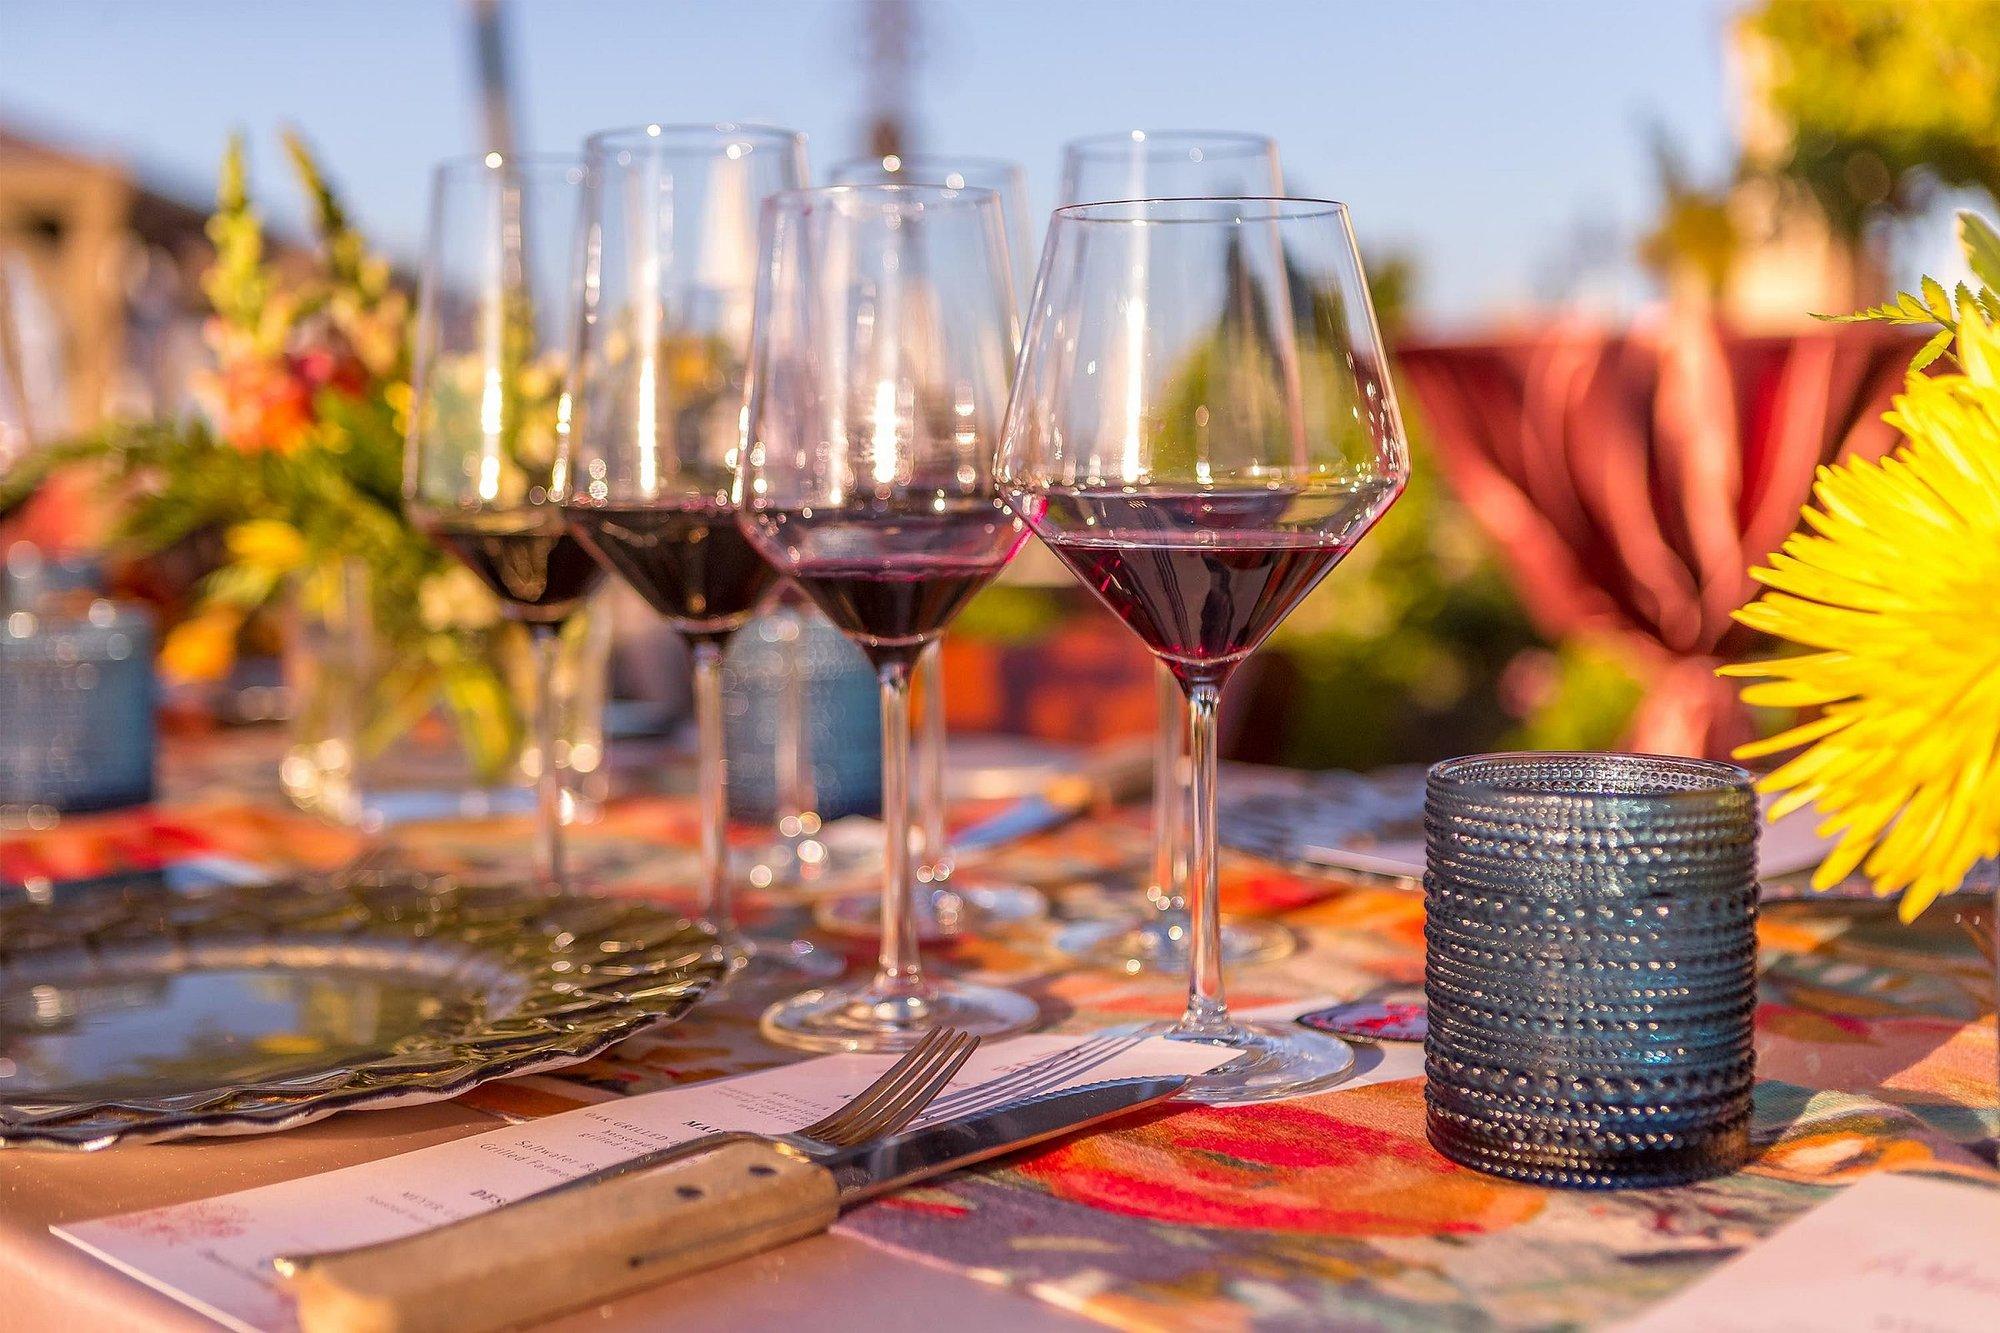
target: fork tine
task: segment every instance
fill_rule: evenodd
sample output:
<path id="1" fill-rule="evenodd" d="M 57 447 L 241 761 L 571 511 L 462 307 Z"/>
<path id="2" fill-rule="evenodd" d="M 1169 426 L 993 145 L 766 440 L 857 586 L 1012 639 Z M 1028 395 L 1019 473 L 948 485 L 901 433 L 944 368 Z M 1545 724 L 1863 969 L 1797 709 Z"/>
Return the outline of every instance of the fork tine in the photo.
<path id="1" fill-rule="evenodd" d="M 838 1146 L 850 1146 L 894 1134 L 903 1128 L 927 1107 L 955 1075 L 979 1044 L 979 1039 L 971 1034 L 955 1033 L 952 1040 L 942 1049 L 931 1067 L 921 1078 L 908 1081 L 895 1098 L 880 1108 L 863 1123 L 849 1129 L 846 1141 Z"/>
<path id="2" fill-rule="evenodd" d="M 925 1085 L 899 1107 L 892 1121 L 877 1132 L 885 1135 L 899 1132 L 908 1125 L 930 1105 L 955 1076 L 980 1044 L 979 1037 L 961 1033 L 961 1040 L 949 1060 L 926 1081 Z"/>
<path id="3" fill-rule="evenodd" d="M 928 1048 L 939 1039 L 936 1031 L 925 1035 L 923 1040 L 906 1052 L 878 1077 L 853 1097 L 821 1119 L 796 1131 L 805 1136 L 819 1138 L 847 1123 L 858 1109 L 870 1104 L 889 1088 L 899 1083 L 912 1065 L 924 1059 Z"/>
<path id="4" fill-rule="evenodd" d="M 935 1029 L 926 1035 L 878 1078 L 840 1108 L 798 1132 L 807 1137 L 822 1139 L 840 1129 L 890 1095 L 912 1076 L 912 1069 L 927 1068 L 934 1052 L 954 1035 L 951 1029 Z"/>
<path id="5" fill-rule="evenodd" d="M 839 1146 L 852 1146 L 892 1132 L 900 1114 L 905 1122 L 904 1107 L 914 1100 L 919 1107 L 928 1103 L 977 1045 L 977 1039 L 952 1030 L 931 1048 L 923 1062 L 911 1066 L 895 1087 L 886 1090 L 884 1096 L 835 1131 Z"/>

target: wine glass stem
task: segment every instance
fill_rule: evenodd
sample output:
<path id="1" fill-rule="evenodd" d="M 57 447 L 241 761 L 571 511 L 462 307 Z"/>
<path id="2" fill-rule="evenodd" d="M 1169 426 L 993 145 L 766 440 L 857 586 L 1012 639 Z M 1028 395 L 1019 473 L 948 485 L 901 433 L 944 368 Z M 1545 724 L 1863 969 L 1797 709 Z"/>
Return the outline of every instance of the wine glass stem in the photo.
<path id="1" fill-rule="evenodd" d="M 536 757 L 535 870 L 540 884 L 554 892 L 568 891 L 562 813 L 562 782 L 556 758 L 561 709 L 555 692 L 562 644 L 560 625 L 540 624 L 530 627 L 534 658 L 535 690 L 533 720 Z"/>
<path id="2" fill-rule="evenodd" d="M 698 745 L 698 802 L 700 870 L 699 912 L 727 946 L 734 944 L 735 918 L 727 859 L 727 822 L 722 684 L 722 646 L 706 637 L 692 643 L 693 683 Z"/>
<path id="3" fill-rule="evenodd" d="M 801 614 L 782 608 L 783 632 L 780 640 L 783 664 L 775 762 L 781 825 L 792 830 L 785 838 L 795 844 L 809 835 L 806 817 L 814 811 L 816 805 L 807 721 L 808 666 L 804 644 L 805 624 Z"/>
<path id="4" fill-rule="evenodd" d="M 875 990 L 881 994 L 908 995 L 921 989 L 922 979 L 912 900 L 910 837 L 911 809 L 910 774 L 910 668 L 902 661 L 880 663 L 883 821 L 886 829 L 881 911 L 882 931 Z"/>
<path id="5" fill-rule="evenodd" d="M 924 862 L 921 878 L 933 883 L 947 878 L 952 870 L 947 843 L 944 761 L 946 726 L 940 639 L 927 646 L 917 661 L 916 678 L 921 707 L 915 741 L 921 848 Z"/>
<path id="6" fill-rule="evenodd" d="M 1155 859 L 1152 880 L 1146 891 L 1154 909 L 1166 913 L 1185 907 L 1185 814 L 1187 797 L 1183 762 L 1186 752 L 1186 698 L 1172 672 L 1162 663 L 1156 666 L 1157 723 L 1155 736 L 1152 810 Z"/>
<path id="7" fill-rule="evenodd" d="M 1193 682 L 1187 691 L 1192 758 L 1188 893 L 1191 912 L 1190 967 L 1188 1002 L 1182 1025 L 1193 1028 L 1222 1028 L 1229 1022 L 1223 989 L 1216 800 L 1217 762 L 1217 716 L 1220 694 L 1220 682 Z"/>

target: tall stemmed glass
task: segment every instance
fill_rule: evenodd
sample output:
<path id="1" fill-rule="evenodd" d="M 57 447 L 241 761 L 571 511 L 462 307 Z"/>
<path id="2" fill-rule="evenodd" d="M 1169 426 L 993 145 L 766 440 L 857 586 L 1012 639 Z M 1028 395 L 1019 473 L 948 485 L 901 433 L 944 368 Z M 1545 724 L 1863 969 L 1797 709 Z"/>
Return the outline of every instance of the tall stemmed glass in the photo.
<path id="1" fill-rule="evenodd" d="M 1022 528 L 999 498 L 992 469 L 1017 332 L 999 198 L 992 191 L 924 186 L 841 186 L 779 195 L 766 205 L 739 492 L 742 524 L 760 549 L 869 655 L 881 681 L 885 847 L 879 968 L 869 982 L 809 991 L 765 1012 L 762 1029 L 771 1040 L 815 1050 L 900 1050 L 938 1024 L 989 1035 L 1022 1030 L 1038 1017 L 1034 1002 L 1012 992 L 924 974 L 912 917 L 909 746 L 911 673 L 918 659 L 970 597 L 998 573 L 1023 540 Z"/>
<path id="2" fill-rule="evenodd" d="M 721 669 L 724 647 L 775 587 L 778 575 L 737 527 L 733 498 L 744 358 L 748 350 L 756 265 L 756 213 L 765 198 L 804 179 L 804 140 L 790 131 L 725 124 L 647 127 L 601 133 L 587 140 L 578 271 L 578 338 L 557 488 L 568 523 L 591 554 L 639 593 L 686 638 L 691 649 L 699 751 L 700 909 L 738 964 L 749 963 L 771 980 L 832 975 L 840 964 L 800 941 L 747 941 L 737 932 L 728 854 Z"/>
<path id="3" fill-rule="evenodd" d="M 1345 208 L 1337 203 L 1286 199 L 1142 200 L 1064 207 L 1052 219 L 1007 423 L 998 475 L 1010 502 L 1058 556 L 1173 672 L 1188 709 L 1193 758 L 1189 890 L 1192 919 L 1189 997 L 1184 1017 L 1146 1030 L 1244 1053 L 1186 1093 L 1202 1100 L 1261 1100 L 1297 1094 L 1335 1081 L 1353 1060 L 1345 1045 L 1290 1024 L 1238 1023 L 1226 1011 L 1217 893 L 1216 716 L 1226 679 L 1357 542 L 1400 492 L 1409 471 L 1404 438 Z"/>
<path id="4" fill-rule="evenodd" d="M 921 887 L 914 901 L 917 932 L 923 939 L 948 939 L 985 926 L 1036 920 L 1047 914 L 1047 900 L 1034 888 L 961 868 L 949 843 L 945 772 L 947 733 L 941 636 L 922 653 L 914 673 L 915 714 L 913 783 L 921 860 L 915 873 Z M 995 158 L 927 152 L 855 159 L 834 166 L 827 179 L 834 184 L 913 184 L 993 190 L 999 197 L 1017 294 L 1024 298 L 1032 276 L 1024 173 L 1016 162 Z M 845 934 L 871 933 L 880 930 L 880 899 L 871 894 L 830 896 L 817 905 L 814 918 L 824 927 Z"/>
<path id="5" fill-rule="evenodd" d="M 1073 204 L 1151 198 L 1275 196 L 1284 194 L 1276 142 L 1265 135 L 1229 131 L 1139 129 L 1076 138 L 1063 146 L 1058 204 Z M 1156 669 L 1157 724 L 1155 733 L 1152 811 L 1156 851 L 1147 897 L 1151 908 L 1136 918 L 1122 916 L 1078 922 L 1067 927 L 1055 938 L 1058 950 L 1128 972 L 1147 970 L 1177 972 L 1187 967 L 1190 923 L 1187 905 L 1188 738 L 1184 699 L 1174 675 L 1163 665 Z M 1291 934 L 1275 923 L 1246 919 L 1223 925 L 1223 955 L 1230 962 L 1266 961 L 1284 956 L 1295 946 Z"/>
<path id="6" fill-rule="evenodd" d="M 412 517 L 437 543 L 471 569 L 501 600 L 502 614 L 528 627 L 535 650 L 536 878 L 549 891 L 567 890 L 556 735 L 559 713 L 554 688 L 563 627 L 603 577 L 587 552 L 566 531 L 551 489 L 571 320 L 568 278 L 582 170 L 576 159 L 493 155 L 444 162 L 435 171 L 413 354 L 413 398 L 408 427 L 404 493 Z"/>

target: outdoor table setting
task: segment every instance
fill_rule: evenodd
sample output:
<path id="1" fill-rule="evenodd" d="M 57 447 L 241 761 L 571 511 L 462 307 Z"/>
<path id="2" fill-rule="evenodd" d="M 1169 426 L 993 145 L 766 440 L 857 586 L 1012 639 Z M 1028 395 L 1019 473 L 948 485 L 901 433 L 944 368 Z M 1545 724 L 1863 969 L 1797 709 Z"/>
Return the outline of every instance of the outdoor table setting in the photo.
<path id="1" fill-rule="evenodd" d="M 132 550 L 207 544 L 208 567 L 170 629 L 101 590 L 98 571 L 10 561 L 0 639 L 0 742 L 12 764 L 0 857 L 0 1326 L 340 1330 L 652 1327 L 1592 1328 L 1991 1327 L 2000 1308 L 2000 1052 L 1995 1029 L 2000 727 L 1977 554 L 2000 544 L 1999 234 L 1961 222 L 1974 282 L 1868 314 L 1939 325 L 1957 373 L 1910 376 L 1885 425 L 1854 436 L 1901 335 L 1828 340 L 1845 410 L 1816 416 L 1788 356 L 1784 457 L 1720 430 L 1668 430 L 1512 478 L 1513 450 L 1565 412 L 1482 416 L 1462 357 L 1412 350 L 1442 430 L 1534 576 L 1563 589 L 1562 633 L 1597 617 L 1660 657 L 1678 700 L 1629 748 L 1508 750 L 1360 773 L 1223 763 L 1230 684 L 1413 487 L 1412 434 L 1347 205 L 1290 192 L 1265 135 L 1140 129 L 1073 140 L 1039 254 L 1012 164 L 913 153 L 840 164 L 816 186 L 800 133 L 729 121 L 603 129 L 572 153 L 487 152 L 437 163 L 413 293 L 357 232 L 308 148 L 291 143 L 320 241 L 309 280 L 273 261 L 233 144 L 209 232 L 214 412 L 57 443 L 4 478 L 24 494 L 60 466 L 98 468 Z M 944 636 L 1029 546 L 1144 647 L 1160 712 L 1150 738 L 1037 754 L 1023 738 L 947 736 Z M 281 636 L 290 726 L 153 726 L 155 672 L 219 681 L 260 631 Z M 606 701 L 616 589 L 622 639 L 685 644 L 689 724 L 676 733 Z M 385 757 L 442 735 L 471 777 L 397 787 Z M 1676 404 L 1705 380 L 1665 353 Z M 1752 737 L 1751 706 L 1794 718 Z"/>

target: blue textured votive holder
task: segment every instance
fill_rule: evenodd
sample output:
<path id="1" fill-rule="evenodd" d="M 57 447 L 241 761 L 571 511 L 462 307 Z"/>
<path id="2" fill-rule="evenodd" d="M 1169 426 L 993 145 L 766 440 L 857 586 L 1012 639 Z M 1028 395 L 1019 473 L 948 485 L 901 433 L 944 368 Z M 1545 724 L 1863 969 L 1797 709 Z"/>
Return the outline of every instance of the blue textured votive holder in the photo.
<path id="1" fill-rule="evenodd" d="M 1757 806 L 1747 772 L 1728 764 L 1644 755 L 1545 753 L 1474 756 L 1440 763 L 1430 771 L 1426 795 L 1427 1099 L 1429 1139 L 1447 1158 L 1490 1173 L 1550 1187 L 1611 1188 L 1677 1185 L 1735 1170 L 1747 1157 L 1754 1054 Z"/>
<path id="2" fill-rule="evenodd" d="M 138 609 L 98 599 L 77 613 L 49 609 L 0 611 L 0 823 L 34 826 L 56 815 L 143 803 L 153 796 L 155 752 L 153 637 L 150 619 Z"/>
<path id="3" fill-rule="evenodd" d="M 815 610 L 782 609 L 754 619 L 733 637 L 724 660 L 724 705 L 729 811 L 734 819 L 767 822 L 783 814 L 778 783 L 781 719 L 788 687 L 799 687 L 815 812 L 826 822 L 853 814 L 878 815 L 881 802 L 881 744 L 877 676 L 858 647 Z"/>

